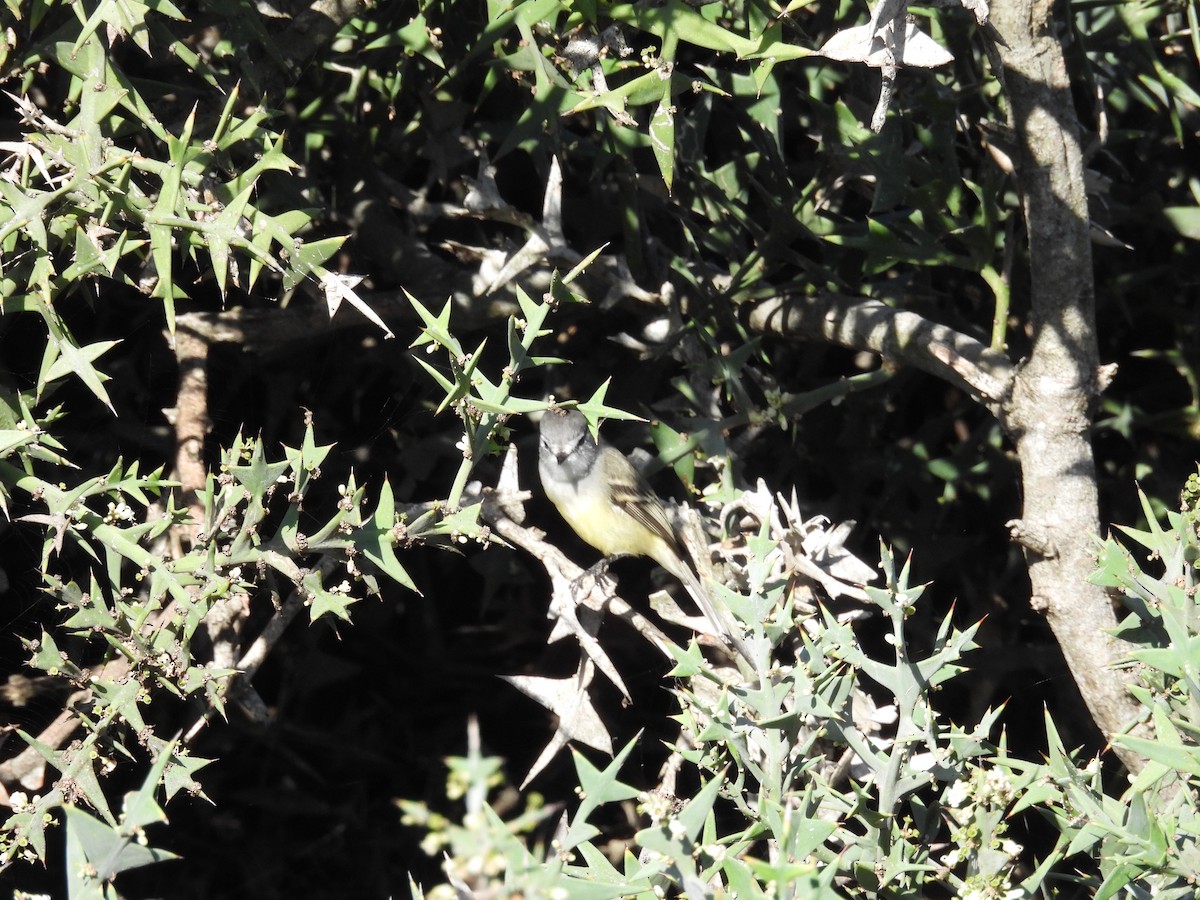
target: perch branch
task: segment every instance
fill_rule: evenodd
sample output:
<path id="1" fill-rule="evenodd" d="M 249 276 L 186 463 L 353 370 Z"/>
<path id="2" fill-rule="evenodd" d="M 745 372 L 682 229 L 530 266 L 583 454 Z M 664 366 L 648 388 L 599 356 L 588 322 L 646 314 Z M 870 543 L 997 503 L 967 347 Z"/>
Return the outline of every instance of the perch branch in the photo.
<path id="1" fill-rule="evenodd" d="M 519 525 L 506 515 L 498 502 L 489 498 L 484 502 L 483 517 L 497 534 L 510 543 L 524 550 L 540 562 L 549 576 L 556 591 L 563 587 L 570 593 L 572 584 L 590 585 L 587 591 L 577 591 L 575 595 L 578 602 L 594 610 L 611 612 L 635 629 L 669 659 L 675 660 L 668 647 L 674 644 L 665 633 L 611 590 L 611 583 L 603 579 L 584 579 L 585 571 L 570 560 L 555 546 L 545 541 L 541 531 Z"/>

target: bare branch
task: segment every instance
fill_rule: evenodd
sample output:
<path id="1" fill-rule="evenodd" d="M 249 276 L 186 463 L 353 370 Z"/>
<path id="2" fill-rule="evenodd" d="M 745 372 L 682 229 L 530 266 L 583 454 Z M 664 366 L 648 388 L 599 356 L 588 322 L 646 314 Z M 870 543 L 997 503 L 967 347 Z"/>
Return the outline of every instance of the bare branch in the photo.
<path id="1" fill-rule="evenodd" d="M 784 297 L 771 299 L 759 305 L 750 315 L 750 327 L 758 332 L 802 339 L 821 339 L 844 346 L 877 352 L 890 361 L 906 363 L 961 386 L 994 411 L 998 411 L 1012 390 L 1015 367 L 1006 355 L 969 336 L 909 311 L 892 308 L 880 301 L 827 293 L 814 297 Z"/>

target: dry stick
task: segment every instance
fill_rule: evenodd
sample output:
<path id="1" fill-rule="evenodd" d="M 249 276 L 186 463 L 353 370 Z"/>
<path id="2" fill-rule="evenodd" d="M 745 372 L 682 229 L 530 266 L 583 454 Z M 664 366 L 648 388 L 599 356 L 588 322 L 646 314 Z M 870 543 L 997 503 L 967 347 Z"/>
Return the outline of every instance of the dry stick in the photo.
<path id="1" fill-rule="evenodd" d="M 210 341 L 200 333 L 187 327 L 178 329 L 173 337 L 174 349 L 180 374 L 180 381 L 172 417 L 176 443 L 175 478 L 181 482 L 181 488 L 188 507 L 192 524 L 188 535 L 189 541 L 194 541 L 203 518 L 203 509 L 197 498 L 205 486 L 207 472 L 203 458 L 204 445 L 210 426 L 207 410 L 207 369 Z"/>
<path id="2" fill-rule="evenodd" d="M 189 523 L 181 528 L 175 546 L 180 557 L 194 544 L 201 530 L 205 513 L 199 498 L 207 480 L 207 469 L 204 463 L 204 444 L 209 431 L 207 370 L 210 343 L 203 335 L 183 326 L 173 335 L 167 335 L 168 341 L 173 341 L 180 377 L 176 403 L 172 416 L 176 442 L 175 476 L 181 483 L 181 492 L 189 512 Z M 236 657 L 239 625 L 249 614 L 249 602 L 245 594 L 230 592 L 227 596 L 215 602 L 205 617 L 203 624 L 212 646 L 212 665 L 223 670 L 232 667 Z M 193 586 L 188 589 L 194 600 L 199 597 L 199 587 Z"/>
<path id="3" fill-rule="evenodd" d="M 959 385 L 990 409 L 998 413 L 1011 392 L 1017 369 L 1006 355 L 969 336 L 910 311 L 893 308 L 880 301 L 824 292 L 814 297 L 780 297 L 765 301 L 754 308 L 749 319 L 751 328 L 757 332 L 801 339 L 820 339 L 843 346 L 872 351 L 892 362 L 903 362 Z"/>
<path id="4" fill-rule="evenodd" d="M 182 545 L 192 546 L 200 532 L 205 513 L 199 498 L 207 480 L 207 469 L 204 463 L 204 445 L 209 430 L 207 370 L 210 346 L 209 339 L 184 323 L 173 335 L 167 334 L 168 341 L 173 343 L 180 374 L 180 378 L 173 418 L 176 442 L 175 476 L 181 483 L 181 491 L 188 508 L 190 520 L 179 542 L 178 552 L 182 555 L 186 550 Z M 249 615 L 248 596 L 230 591 L 225 597 L 216 601 L 205 616 L 203 624 L 212 646 L 212 666 L 218 669 L 233 669 L 240 643 L 240 627 Z M 252 711 L 262 704 L 247 695 L 246 704 Z M 199 596 L 199 588 L 195 586 L 188 589 L 194 600 Z"/>

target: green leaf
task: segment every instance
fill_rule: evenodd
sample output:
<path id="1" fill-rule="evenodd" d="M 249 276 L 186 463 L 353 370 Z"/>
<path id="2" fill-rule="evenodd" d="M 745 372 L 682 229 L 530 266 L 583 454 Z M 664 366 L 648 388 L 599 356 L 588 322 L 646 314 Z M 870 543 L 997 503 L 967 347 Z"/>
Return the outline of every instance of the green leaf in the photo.
<path id="1" fill-rule="evenodd" d="M 676 665 L 667 673 L 672 678 L 690 678 L 707 669 L 708 665 L 702 650 L 693 639 L 686 649 L 682 648 L 675 644 L 668 644 L 668 649 L 674 658 Z"/>
<path id="2" fill-rule="evenodd" d="M 203 231 L 207 244 L 217 286 L 223 299 L 226 294 L 231 246 L 236 244 L 252 252 L 258 251 L 257 246 L 247 240 L 243 233 L 243 213 L 256 186 L 252 183 L 233 199 L 216 217 L 205 223 Z"/>
<path id="3" fill-rule="evenodd" d="M 820 870 L 816 864 L 799 862 L 783 861 L 776 863 L 770 863 L 750 857 L 744 860 L 760 881 L 781 887 L 786 886 L 788 890 L 788 896 L 799 896 L 816 900 L 833 900 L 842 896 L 831 887 L 823 883 Z M 831 866 L 827 869 L 836 871 L 836 867 Z"/>
<path id="4" fill-rule="evenodd" d="M 649 127 L 650 143 L 668 194 L 672 189 L 674 169 L 675 137 L 675 110 L 671 102 L 669 88 L 652 117 Z"/>
<path id="5" fill-rule="evenodd" d="M 415 361 L 434 379 L 443 390 L 448 398 L 458 390 L 456 383 L 448 379 L 434 366 L 419 357 L 415 357 Z M 439 405 L 439 410 L 445 408 L 447 400 L 443 400 Z"/>
<path id="6" fill-rule="evenodd" d="M 571 115 L 603 107 L 616 116 L 627 116 L 626 110 L 630 107 L 646 106 L 661 100 L 664 95 L 664 85 L 669 99 L 671 80 L 670 75 L 665 78 L 659 71 L 650 71 L 628 81 L 613 89 L 597 92 L 580 100 L 572 107 L 564 112 Z"/>
<path id="7" fill-rule="evenodd" d="M 402 47 L 408 55 L 421 55 L 442 69 L 447 68 L 438 50 L 438 46 L 431 37 L 429 24 L 423 15 L 417 14 L 408 24 L 394 31 L 388 31 L 368 44 L 363 48 L 363 52 L 397 46 Z"/>
<path id="8" fill-rule="evenodd" d="M 1174 230 L 1182 236 L 1191 240 L 1200 240 L 1200 206 L 1173 206 L 1162 209 L 1162 213 Z"/>
<path id="9" fill-rule="evenodd" d="M 607 405 L 603 402 L 612 379 L 610 377 L 604 381 L 587 401 L 577 404 L 576 408 L 586 417 L 594 434 L 598 428 L 598 424 L 601 419 L 612 419 L 644 422 L 644 418 Z"/>
<path id="10" fill-rule="evenodd" d="M 615 4 L 608 9 L 608 14 L 613 20 L 621 21 L 665 39 L 670 35 L 674 35 L 680 40 L 706 49 L 733 53 L 740 57 L 755 53 L 760 43 L 737 34 L 706 18 L 699 12 L 680 0 L 668 0 L 664 4 L 657 6 L 625 3 Z"/>
<path id="11" fill-rule="evenodd" d="M 112 410 L 112 406 L 102 385 L 109 377 L 97 371 L 91 364 L 102 355 L 122 342 L 119 341 L 100 341 L 77 348 L 68 338 L 58 345 L 60 355 L 42 377 L 42 383 L 47 384 L 65 377 L 73 373 L 79 376 L 94 394 Z"/>
<path id="12" fill-rule="evenodd" d="M 27 841 L 38 857 L 44 864 L 46 857 L 45 831 L 48 826 L 58 824 L 53 815 L 53 810 L 61 804 L 61 797 L 54 791 L 32 801 L 28 807 L 8 818 L 4 825 L 5 830 L 15 836 L 20 840 Z"/>
<path id="13" fill-rule="evenodd" d="M 578 777 L 580 804 L 563 839 L 563 850 L 569 850 L 599 833 L 598 829 L 586 823 L 591 814 L 601 805 L 636 798 L 640 792 L 637 788 L 620 782 L 617 775 L 640 738 L 634 737 L 613 759 L 603 770 L 597 769 L 580 753 L 572 748 L 572 754 Z"/>
<path id="14" fill-rule="evenodd" d="M 694 485 L 696 458 L 694 451 L 698 443 L 696 435 L 684 435 L 660 421 L 651 425 L 651 436 L 660 458 L 672 466 L 676 474 L 685 485 Z M 761 560 L 761 557 L 754 556 L 754 560 Z"/>
<path id="15" fill-rule="evenodd" d="M 39 435 L 36 431 L 28 430 L 1 430 L 0 435 L 0 458 L 7 456 L 16 449 L 38 441 Z"/>
<path id="16" fill-rule="evenodd" d="M 50 633 L 43 629 L 40 637 L 37 641 L 33 656 L 30 660 L 30 665 L 50 675 L 60 675 L 73 679 L 82 678 L 82 672 L 77 665 L 68 659 L 60 650 Z M 27 648 L 31 645 L 27 643 Z"/>
<path id="17" fill-rule="evenodd" d="M 1094 895 L 1095 900 L 1108 900 L 1119 895 L 1124 887 L 1133 881 L 1142 877 L 1144 873 L 1144 866 L 1133 863 L 1128 863 L 1117 866 L 1109 872 Z"/>
<path id="18" fill-rule="evenodd" d="M 181 21 L 186 17 L 168 0 L 102 0 L 85 23 L 76 41 L 74 49 L 77 53 L 102 24 L 107 25 L 109 29 L 132 39 L 134 43 L 148 55 L 152 55 L 146 21 L 149 12 L 154 11 Z"/>
<path id="19" fill-rule="evenodd" d="M 1127 735 L 1113 735 L 1112 742 L 1128 748 L 1175 771 L 1187 773 L 1196 778 L 1200 778 L 1200 747 L 1193 745 L 1183 745 L 1176 742 L 1168 744 L 1158 739 L 1150 739 Z"/>
<path id="20" fill-rule="evenodd" d="M 167 222 L 177 218 L 186 224 L 191 224 L 182 190 L 183 175 L 188 166 L 203 150 L 192 145 L 192 140 L 196 111 L 194 106 L 186 119 L 180 136 L 167 135 L 170 164 L 164 171 L 158 198 L 151 212 L 146 219 L 151 245 L 151 257 L 157 272 L 157 282 L 152 295 L 163 300 L 170 332 L 174 333 L 174 309 L 175 287 L 173 279 L 173 229 Z"/>
<path id="21" fill-rule="evenodd" d="M 167 822 L 167 817 L 155 799 L 159 785 L 167 767 L 171 762 L 176 742 L 172 741 L 164 748 L 159 750 L 153 765 L 138 790 L 125 794 L 121 824 L 121 833 L 136 836 L 145 826 Z"/>
<path id="22" fill-rule="evenodd" d="M 171 754 L 169 762 L 164 771 L 163 782 L 165 796 L 169 800 L 181 790 L 204 797 L 195 778 L 196 772 L 213 762 L 213 760 L 192 756 L 186 749 L 176 746 Z"/>
<path id="23" fill-rule="evenodd" d="M 422 533 L 422 536 L 433 536 L 437 535 L 448 536 L 456 539 L 461 537 L 472 538 L 478 537 L 480 533 L 479 519 L 482 507 L 481 503 L 464 507 L 452 513 L 444 515 L 437 520 L 435 524 Z"/>
<path id="24" fill-rule="evenodd" d="M 350 622 L 349 607 L 359 600 L 346 593 L 330 591 L 324 588 L 321 577 L 320 572 L 312 572 L 302 580 L 302 584 L 307 593 L 309 601 L 310 621 L 314 622 L 326 615 L 333 615 L 347 622 Z"/>
<path id="25" fill-rule="evenodd" d="M 711 812 L 724 781 L 724 777 L 718 776 L 708 781 L 687 803 L 677 816 L 678 821 L 682 825 L 689 840 L 695 841 L 698 837 Z"/>
<path id="26" fill-rule="evenodd" d="M 290 463 L 286 461 L 271 463 L 266 462 L 264 447 L 260 439 L 255 439 L 249 465 L 231 465 L 226 467 L 230 475 L 253 495 L 260 498 L 278 485 L 279 481 L 288 470 Z"/>
<path id="27" fill-rule="evenodd" d="M 509 396 L 501 403 L 492 402 L 482 397 L 476 397 L 471 403 L 483 411 L 501 415 L 526 414 L 546 409 L 548 404 L 543 400 L 535 400 Z"/>
<path id="28" fill-rule="evenodd" d="M 312 242 L 302 242 L 288 250 L 287 259 L 288 266 L 283 279 L 284 289 L 291 290 L 306 278 L 314 275 L 321 265 L 331 257 L 345 243 L 346 235 Z"/>
<path id="29" fill-rule="evenodd" d="M 94 817 L 74 805 L 66 805 L 64 809 L 66 813 L 68 874 L 73 883 L 72 897 L 77 896 L 76 891 L 90 889 L 89 883 L 111 881 L 121 872 L 143 867 L 155 863 L 178 858 L 175 854 L 140 844 L 134 835 L 122 834 L 117 828 Z"/>
<path id="30" fill-rule="evenodd" d="M 52 766 L 61 773 L 64 792 L 76 792 L 85 799 L 110 823 L 115 825 L 116 821 L 100 786 L 94 768 L 95 760 L 95 735 L 89 736 L 83 742 L 75 744 L 68 750 L 61 751 L 51 747 L 18 729 L 18 734 Z"/>
<path id="31" fill-rule="evenodd" d="M 396 524 L 394 499 L 389 479 L 385 478 L 381 490 L 376 510 L 372 521 L 354 533 L 354 545 L 367 559 L 395 582 L 419 594 L 421 594 L 397 558 L 393 549 L 396 540 L 394 530 Z"/>
<path id="32" fill-rule="evenodd" d="M 310 480 L 319 475 L 321 465 L 335 445 L 316 445 L 315 436 L 311 422 L 306 425 L 305 435 L 301 448 L 297 449 L 283 446 L 288 465 L 294 473 L 294 490 L 302 495 L 307 491 Z"/>
<path id="33" fill-rule="evenodd" d="M 405 296 L 424 323 L 421 335 L 410 344 L 410 348 L 421 346 L 432 341 L 450 352 L 453 357 L 462 357 L 464 353 L 462 346 L 450 331 L 450 321 L 452 301 L 448 299 L 439 314 L 435 316 L 415 297 L 405 290 Z"/>

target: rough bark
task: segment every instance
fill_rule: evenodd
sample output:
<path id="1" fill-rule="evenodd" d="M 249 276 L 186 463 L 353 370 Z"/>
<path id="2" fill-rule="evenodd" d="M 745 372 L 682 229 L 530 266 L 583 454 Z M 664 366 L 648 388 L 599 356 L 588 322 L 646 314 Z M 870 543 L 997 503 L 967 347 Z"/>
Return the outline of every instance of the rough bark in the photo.
<path id="1" fill-rule="evenodd" d="M 1022 472 L 1024 509 L 1013 535 L 1025 546 L 1034 607 L 1044 612 L 1096 724 L 1108 736 L 1131 727 L 1139 711 L 1113 665 L 1124 653 L 1121 645 L 1105 633 L 1117 624 L 1110 600 L 1102 589 L 1088 583 L 1099 522 L 1095 466 L 1089 433 L 1094 405 L 1100 391 L 1091 249 L 1080 134 L 1052 0 L 1000 0 L 991 7 L 992 22 L 1006 44 L 998 47 L 1011 120 L 1019 144 L 1017 171 L 1028 237 L 1034 334 L 1031 353 L 1017 373 L 1011 398 L 1001 412 L 1007 429 L 1015 441 Z M 1132 753 L 1120 753 L 1128 768 L 1140 769 L 1141 759 Z"/>

